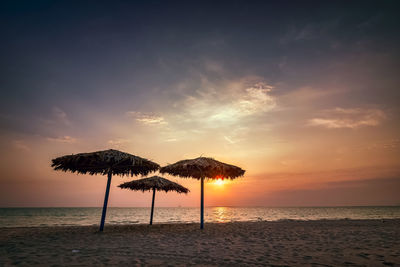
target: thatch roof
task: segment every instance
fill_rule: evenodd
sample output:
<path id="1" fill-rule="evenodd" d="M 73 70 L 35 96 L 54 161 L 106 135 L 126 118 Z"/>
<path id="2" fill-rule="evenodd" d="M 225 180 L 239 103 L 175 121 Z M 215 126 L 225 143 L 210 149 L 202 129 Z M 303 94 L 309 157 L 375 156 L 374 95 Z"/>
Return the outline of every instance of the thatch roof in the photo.
<path id="1" fill-rule="evenodd" d="M 171 191 L 175 191 L 179 193 L 188 193 L 189 191 L 190 190 L 177 183 L 171 181 L 162 177 L 156 176 L 152 176 L 152 177 L 135 180 L 128 182 L 119 185 L 120 188 L 125 188 L 137 191 L 141 190 L 142 191 L 152 190 L 153 188 L 157 190 L 158 191 L 164 191 L 166 192 Z"/>
<path id="2" fill-rule="evenodd" d="M 211 158 L 199 157 L 199 158 L 187 160 L 183 160 L 166 166 L 159 169 L 160 173 L 167 173 L 175 176 L 179 176 L 184 178 L 188 178 L 190 177 L 198 179 L 203 178 L 201 177 L 212 179 L 224 178 L 233 179 L 244 175 L 245 172 L 246 171 L 236 166 L 220 162 Z"/>
<path id="3" fill-rule="evenodd" d="M 116 150 L 111 149 L 107 150 L 88 153 L 83 153 L 59 157 L 52 160 L 52 167 L 56 170 L 69 171 L 84 174 L 88 173 L 92 175 L 95 174 L 100 174 L 105 175 L 111 170 L 112 174 L 121 175 L 146 175 L 151 172 L 158 170 L 160 166 L 158 164 L 146 159 L 126 153 Z"/>

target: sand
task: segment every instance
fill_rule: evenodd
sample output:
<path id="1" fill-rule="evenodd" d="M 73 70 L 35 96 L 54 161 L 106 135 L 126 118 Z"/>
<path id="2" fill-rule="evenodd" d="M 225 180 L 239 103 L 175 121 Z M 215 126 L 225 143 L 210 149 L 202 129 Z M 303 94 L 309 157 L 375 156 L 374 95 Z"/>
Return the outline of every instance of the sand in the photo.
<path id="1" fill-rule="evenodd" d="M 95 226 L 58 227 L 0 228 L 0 266 L 16 265 L 31 266 L 37 265 L 56 266 L 74 265 L 78 266 L 93 265 L 97 266 L 112 265 L 141 266 L 400 266 L 400 220 L 322 220 L 318 221 L 241 222 L 221 224 L 207 223 L 204 230 L 200 230 L 198 224 L 171 224 L 106 226 L 104 233 L 98 233 Z"/>

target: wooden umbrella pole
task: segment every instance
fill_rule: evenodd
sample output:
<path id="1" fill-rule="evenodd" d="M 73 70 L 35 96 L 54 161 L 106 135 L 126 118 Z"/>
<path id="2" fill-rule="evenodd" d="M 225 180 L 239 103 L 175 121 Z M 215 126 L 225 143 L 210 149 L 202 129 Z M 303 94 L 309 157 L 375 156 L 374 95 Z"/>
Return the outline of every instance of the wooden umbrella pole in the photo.
<path id="1" fill-rule="evenodd" d="M 200 229 L 204 229 L 204 177 L 202 177 L 201 180 L 201 212 L 200 221 L 201 219 L 200 225 Z"/>
<path id="2" fill-rule="evenodd" d="M 150 221 L 150 225 L 152 225 L 153 219 L 154 206 L 155 196 L 155 191 L 156 191 L 154 187 L 153 189 L 152 203 L 151 212 Z"/>
<path id="3" fill-rule="evenodd" d="M 106 191 L 104 200 L 104 204 L 103 207 L 101 220 L 100 227 L 99 231 L 102 232 L 104 228 L 104 226 L 106 214 L 107 207 L 109 194 L 110 186 L 112 177 L 112 173 L 109 169 L 108 176 Z"/>

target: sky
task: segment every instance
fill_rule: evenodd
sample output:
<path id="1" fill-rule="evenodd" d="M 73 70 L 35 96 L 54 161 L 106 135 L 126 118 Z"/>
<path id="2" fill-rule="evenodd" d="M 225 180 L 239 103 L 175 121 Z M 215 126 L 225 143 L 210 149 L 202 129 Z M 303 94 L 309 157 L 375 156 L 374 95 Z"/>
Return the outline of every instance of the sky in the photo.
<path id="1" fill-rule="evenodd" d="M 2 1 L 0 5 L 0 91 L 0 207 L 42 207 L 103 206 L 106 178 L 101 176 L 79 175 L 51 170 L 51 159 L 59 156 L 113 148 L 155 161 L 162 166 L 181 160 L 205 156 L 239 166 L 246 170 L 244 177 L 222 183 L 206 182 L 205 206 L 337 206 L 360 205 L 400 205 L 400 73 L 399 5 L 397 1 Z M 200 184 L 197 180 L 164 176 L 189 188 L 189 195 L 157 193 L 157 206 L 198 206 L 200 201 Z M 151 194 L 120 189 L 116 186 L 136 177 L 113 177 L 109 203 L 113 207 L 150 206 Z"/>

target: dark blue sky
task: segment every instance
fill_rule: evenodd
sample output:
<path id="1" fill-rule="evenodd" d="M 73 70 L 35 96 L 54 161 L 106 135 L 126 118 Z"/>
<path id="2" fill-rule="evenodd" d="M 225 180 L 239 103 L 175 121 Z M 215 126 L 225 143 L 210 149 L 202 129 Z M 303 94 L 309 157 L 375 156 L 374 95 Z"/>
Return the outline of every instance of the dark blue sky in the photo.
<path id="1" fill-rule="evenodd" d="M 273 83 L 283 81 L 292 86 L 300 86 L 321 81 L 335 83 L 342 72 L 331 65 L 335 60 L 344 59 L 350 60 L 359 54 L 371 52 L 388 54 L 394 61 L 373 71 L 382 80 L 393 79 L 399 59 L 398 6 L 395 1 L 212 1 L 10 1 L 1 3 L 1 31 L 2 41 L 0 46 L 1 60 L 2 113 L 22 112 L 15 102 L 28 106 L 30 111 L 45 112 L 49 105 L 69 106 L 64 101 L 84 98 L 90 105 L 106 104 L 105 98 L 110 95 L 123 105 L 128 105 L 126 96 L 141 95 L 148 88 L 163 85 L 167 87 L 190 75 L 191 68 L 198 68 L 204 58 L 223 63 L 227 69 L 225 75 L 237 76 L 256 75 L 264 77 Z M 285 72 L 278 66 L 281 62 L 294 72 Z M 348 80 L 354 78 L 343 76 L 340 80 Z M 214 74 L 210 78 L 219 79 L 218 75 Z M 358 70 L 352 70 L 359 76 Z"/>

